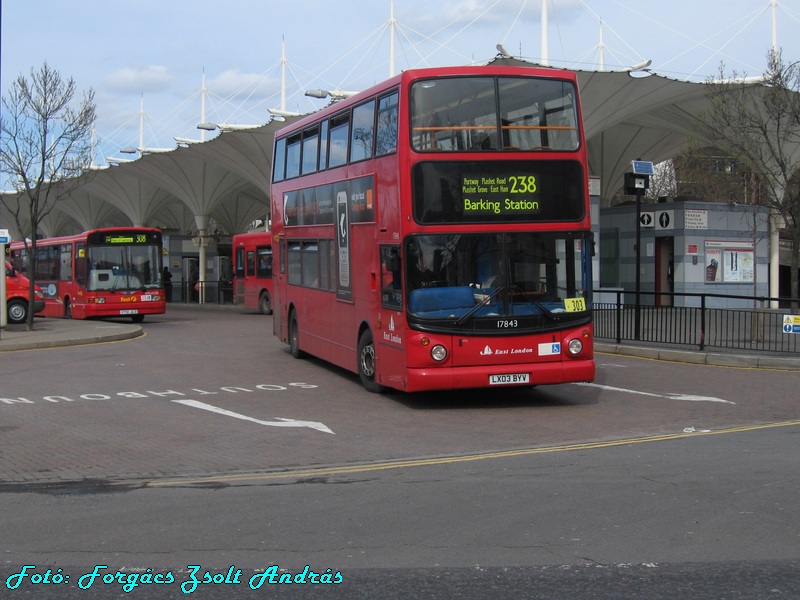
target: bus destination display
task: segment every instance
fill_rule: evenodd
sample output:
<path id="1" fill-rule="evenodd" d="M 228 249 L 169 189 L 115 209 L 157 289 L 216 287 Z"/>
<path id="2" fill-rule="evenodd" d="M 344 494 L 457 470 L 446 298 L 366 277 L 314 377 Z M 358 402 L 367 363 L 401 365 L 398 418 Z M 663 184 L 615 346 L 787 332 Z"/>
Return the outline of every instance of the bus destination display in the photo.
<path id="1" fill-rule="evenodd" d="M 489 214 L 498 215 L 505 215 L 524 213 L 532 216 L 540 211 L 539 201 L 535 197 L 538 191 L 536 175 L 510 175 L 505 177 L 501 176 L 464 176 L 462 180 L 463 210 L 465 217 L 472 214 L 479 215 Z"/>
<path id="2" fill-rule="evenodd" d="M 414 219 L 421 224 L 458 223 L 507 223 L 577 221 L 585 217 L 585 180 L 580 163 L 572 160 L 526 161 L 433 161 L 416 163 L 412 169 Z"/>
<path id="3" fill-rule="evenodd" d="M 106 245 L 125 245 L 146 244 L 151 241 L 147 233 L 113 233 L 111 234 L 104 234 L 100 242 L 99 243 Z"/>

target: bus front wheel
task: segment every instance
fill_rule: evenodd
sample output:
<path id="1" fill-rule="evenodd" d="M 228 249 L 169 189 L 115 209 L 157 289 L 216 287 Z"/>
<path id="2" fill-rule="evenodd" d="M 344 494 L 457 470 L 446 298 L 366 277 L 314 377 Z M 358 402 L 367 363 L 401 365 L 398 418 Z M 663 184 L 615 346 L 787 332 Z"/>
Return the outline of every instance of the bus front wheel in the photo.
<path id="1" fill-rule="evenodd" d="M 24 323 L 28 317 L 28 304 L 26 301 L 19 299 L 13 299 L 8 301 L 7 306 L 7 314 L 8 322 L 13 324 Z"/>
<path id="2" fill-rule="evenodd" d="M 72 319 L 72 307 L 70 302 L 68 298 L 65 298 L 64 301 L 64 316 L 63 314 L 64 319 Z"/>
<path id="3" fill-rule="evenodd" d="M 374 393 L 381 393 L 385 387 L 375 381 L 376 369 L 376 357 L 374 340 L 370 330 L 366 329 L 360 336 L 358 347 L 358 373 L 363 387 L 368 391 Z"/>

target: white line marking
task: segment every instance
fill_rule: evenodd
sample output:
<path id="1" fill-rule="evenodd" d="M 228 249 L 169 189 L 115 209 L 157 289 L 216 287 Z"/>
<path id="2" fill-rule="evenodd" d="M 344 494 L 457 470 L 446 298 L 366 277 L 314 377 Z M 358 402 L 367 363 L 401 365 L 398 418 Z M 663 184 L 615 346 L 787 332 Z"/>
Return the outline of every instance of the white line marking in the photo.
<path id="1" fill-rule="evenodd" d="M 282 427 L 308 427 L 326 433 L 335 434 L 332 430 L 320 422 L 306 421 L 277 417 L 277 421 L 263 421 L 198 401 L 188 399 L 172 400 L 172 401 L 181 404 L 198 408 L 212 412 L 267 426 Z"/>
<path id="2" fill-rule="evenodd" d="M 673 393 L 663 394 L 658 394 L 609 386 L 592 383 L 575 383 L 575 385 L 593 387 L 609 391 L 614 391 L 668 399 L 684 401 L 705 402 L 713 402 L 729 404 L 735 404 L 734 402 L 728 401 L 720 398 L 687 394 L 677 394 Z"/>

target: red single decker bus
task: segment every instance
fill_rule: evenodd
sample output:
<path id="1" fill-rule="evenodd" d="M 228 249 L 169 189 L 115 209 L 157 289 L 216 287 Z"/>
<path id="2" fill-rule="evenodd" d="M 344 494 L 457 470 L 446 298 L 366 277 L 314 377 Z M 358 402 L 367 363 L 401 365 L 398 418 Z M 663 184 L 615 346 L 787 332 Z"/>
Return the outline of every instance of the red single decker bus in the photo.
<path id="1" fill-rule="evenodd" d="M 12 263 L 17 270 L 33 277 L 44 293 L 45 303 L 44 316 L 82 319 L 97 317 L 130 317 L 135 322 L 142 322 L 147 314 L 164 314 L 166 306 L 164 283 L 162 277 L 162 239 L 160 229 L 128 227 L 91 230 L 77 235 L 37 240 L 35 273 L 31 273 L 29 250 L 23 242 L 15 242 L 10 245 Z"/>
<path id="2" fill-rule="evenodd" d="M 273 287 L 274 331 L 296 357 L 306 352 L 357 373 L 367 390 L 378 392 L 387 387 L 408 391 L 507 386 L 531 386 L 593 380 L 591 233 L 586 151 L 575 74 L 564 70 L 493 65 L 409 70 L 381 84 L 292 123 L 275 134 L 271 217 L 276 263 Z"/>
<path id="3" fill-rule="evenodd" d="M 233 236 L 234 288 L 234 303 L 250 308 L 257 309 L 264 314 L 272 314 L 272 268 L 273 264 L 272 235 L 270 231 L 239 234 Z"/>

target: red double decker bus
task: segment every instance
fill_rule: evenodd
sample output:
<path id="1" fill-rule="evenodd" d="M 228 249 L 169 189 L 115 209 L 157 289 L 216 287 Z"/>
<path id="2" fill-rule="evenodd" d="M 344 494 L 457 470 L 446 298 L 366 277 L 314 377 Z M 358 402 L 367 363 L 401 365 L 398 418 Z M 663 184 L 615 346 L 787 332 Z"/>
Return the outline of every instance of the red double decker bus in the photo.
<path id="1" fill-rule="evenodd" d="M 77 235 L 36 240 L 35 272 L 31 273 L 30 251 L 23 242 L 15 242 L 10 245 L 11 262 L 17 270 L 33 278 L 43 291 L 45 298 L 44 316 L 82 319 L 97 317 L 129 317 L 135 322 L 142 322 L 147 314 L 164 314 L 166 306 L 162 267 L 162 237 L 159 229 L 129 227 L 91 230 Z"/>
<path id="2" fill-rule="evenodd" d="M 274 331 L 297 358 L 306 352 L 357 373 L 366 389 L 377 392 L 386 387 L 409 391 L 505 386 L 529 386 L 593 380 L 591 232 L 586 153 L 575 74 L 555 69 L 490 66 L 411 70 L 297 121 L 276 133 L 272 182 L 272 229 L 276 262 L 273 284 Z"/>
<path id="3" fill-rule="evenodd" d="M 258 310 L 264 314 L 272 314 L 272 268 L 273 264 L 272 235 L 269 231 L 238 234 L 233 236 L 234 290 L 234 303 Z"/>

